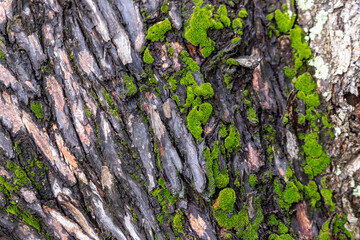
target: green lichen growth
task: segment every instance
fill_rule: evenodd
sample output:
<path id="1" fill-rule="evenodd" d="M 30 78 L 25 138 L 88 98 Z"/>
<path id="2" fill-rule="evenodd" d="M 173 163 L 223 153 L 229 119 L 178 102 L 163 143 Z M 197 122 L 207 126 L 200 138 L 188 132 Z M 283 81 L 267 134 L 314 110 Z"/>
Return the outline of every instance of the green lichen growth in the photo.
<path id="1" fill-rule="evenodd" d="M 189 53 L 185 51 L 182 51 L 181 54 L 181 58 L 184 62 L 189 70 L 190 70 L 194 72 L 200 71 L 200 67 L 198 66 L 197 62 L 193 60 L 193 59 L 189 57 Z"/>
<path id="2" fill-rule="evenodd" d="M 183 235 L 185 234 L 184 231 L 183 226 L 184 222 L 183 213 L 179 210 L 178 212 L 173 219 L 172 226 L 173 224 L 173 227 L 177 234 L 178 233 L 182 233 Z"/>
<path id="3" fill-rule="evenodd" d="M 294 56 L 300 59 L 298 60 L 308 59 L 312 56 L 311 49 L 310 49 L 308 44 L 304 39 L 305 36 L 302 30 L 299 26 L 296 25 L 293 29 L 290 30 L 290 35 L 291 45 L 296 51 L 296 55 Z"/>
<path id="4" fill-rule="evenodd" d="M 284 72 L 286 76 L 290 79 L 292 79 L 296 76 L 297 72 L 295 69 L 287 68 L 289 67 L 284 67 Z"/>
<path id="5" fill-rule="evenodd" d="M 345 228 L 345 225 L 347 221 L 347 218 L 345 214 L 342 216 L 338 214 L 336 214 L 335 220 L 333 226 L 333 234 L 337 236 L 338 239 L 350 239 L 350 240 L 354 239 L 354 234 Z M 342 218 L 342 220 L 339 219 Z"/>
<path id="6" fill-rule="evenodd" d="M 214 208 L 217 209 L 222 210 L 231 213 L 229 212 L 233 212 L 233 209 L 236 199 L 235 191 L 231 188 L 226 188 L 222 190 L 221 190 L 218 197 L 216 201 L 217 201 L 218 205 Z"/>
<path id="7" fill-rule="evenodd" d="M 286 234 L 288 232 L 288 228 L 285 224 L 281 223 L 279 223 L 278 229 L 279 227 L 279 232 L 282 234 Z"/>
<path id="8" fill-rule="evenodd" d="M 152 64 L 154 62 L 154 58 L 152 56 L 149 51 L 149 48 L 147 47 L 144 52 L 143 59 L 144 62 L 148 64 Z"/>
<path id="9" fill-rule="evenodd" d="M 250 121 L 254 122 L 259 123 L 259 119 L 258 121 L 257 116 L 255 112 L 253 107 L 251 105 L 248 109 L 249 113 L 248 112 L 248 117 L 250 120 Z"/>
<path id="10" fill-rule="evenodd" d="M 246 10 L 247 9 L 243 9 L 239 11 L 238 16 L 241 18 L 247 18 L 248 14 Z"/>
<path id="11" fill-rule="evenodd" d="M 257 178 L 255 174 L 251 174 L 249 177 L 248 182 L 252 187 L 256 187 L 255 186 L 257 182 Z"/>
<path id="12" fill-rule="evenodd" d="M 203 133 L 202 125 L 205 125 L 209 118 L 211 114 L 213 109 L 211 104 L 209 103 L 204 103 L 197 107 L 194 107 L 189 113 L 187 117 L 187 124 L 188 128 L 194 137 L 198 140 L 202 140 L 201 134 Z"/>
<path id="13" fill-rule="evenodd" d="M 219 167 L 218 163 L 220 154 L 219 147 L 216 143 L 211 151 L 207 148 L 203 150 L 203 155 L 206 162 L 205 165 L 209 184 L 208 185 L 208 192 L 209 196 L 211 196 L 215 193 L 215 189 L 216 187 L 221 189 L 222 188 L 226 187 L 229 183 L 229 177 L 227 168 L 226 168 L 221 172 L 219 171 Z"/>
<path id="14" fill-rule="evenodd" d="M 225 27 L 230 27 L 231 23 L 231 21 L 229 17 L 228 18 L 228 13 L 225 5 L 221 4 L 217 12 L 218 17 L 221 22 L 222 22 Z"/>
<path id="15" fill-rule="evenodd" d="M 169 1 L 165 0 L 161 8 L 161 13 L 162 11 L 165 15 L 167 13 L 169 9 L 168 2 Z"/>
<path id="16" fill-rule="evenodd" d="M 240 135 L 237 129 L 231 125 L 230 125 L 229 130 L 229 134 L 228 136 L 225 140 L 225 147 L 228 152 L 231 153 L 235 150 L 238 150 L 241 146 Z"/>
<path id="17" fill-rule="evenodd" d="M 6 212 L 16 216 L 20 219 L 26 224 L 33 227 L 38 230 L 40 230 L 41 226 L 40 223 L 40 219 L 39 219 L 35 217 L 29 212 L 23 209 L 22 209 L 17 205 L 11 205 L 6 208 L 5 209 Z"/>
<path id="18" fill-rule="evenodd" d="M 127 74 L 125 74 L 125 82 L 127 90 L 126 95 L 126 96 L 130 97 L 135 95 L 137 92 L 137 88 L 135 84 L 133 83 L 133 79 Z"/>
<path id="19" fill-rule="evenodd" d="M 329 240 L 331 239 L 330 222 L 328 219 L 327 221 L 323 223 L 321 230 L 319 234 L 316 238 L 318 240 Z"/>
<path id="20" fill-rule="evenodd" d="M 321 180 L 322 189 L 321 190 L 321 195 L 322 195 L 324 199 L 325 205 L 329 206 L 330 211 L 334 211 L 335 209 L 335 204 L 332 199 L 332 190 L 326 188 L 326 179 L 324 176 Z"/>
<path id="21" fill-rule="evenodd" d="M 316 183 L 314 181 L 310 181 L 308 185 L 306 186 L 304 186 L 305 197 L 310 200 L 310 205 L 311 205 L 313 209 L 316 205 L 321 199 Z"/>
<path id="22" fill-rule="evenodd" d="M 6 61 L 6 59 L 2 51 L 0 49 L 0 59 L 3 59 L 1 60 Z"/>
<path id="23" fill-rule="evenodd" d="M 278 8 L 275 12 L 275 19 L 277 23 L 279 31 L 283 33 L 288 33 L 294 24 L 296 16 L 297 15 L 293 14 L 290 16 L 289 12 L 287 11 L 284 13 L 282 13 Z"/>
<path id="24" fill-rule="evenodd" d="M 35 102 L 31 103 L 31 109 L 34 113 L 38 119 L 43 119 L 44 117 L 43 109 L 42 108 L 42 104 L 39 102 L 33 103 Z"/>
<path id="25" fill-rule="evenodd" d="M 293 203 L 297 202 L 302 199 L 302 195 L 299 193 L 298 189 L 294 183 L 290 181 L 289 180 L 286 184 L 286 187 L 284 191 L 281 190 L 280 184 L 278 180 L 276 178 L 274 181 L 274 190 L 278 195 L 278 202 L 281 208 L 283 208 L 289 211 L 289 209 Z"/>
<path id="26" fill-rule="evenodd" d="M 215 28 L 216 22 L 212 17 L 214 8 L 213 8 L 209 4 L 201 8 L 198 6 L 195 7 L 192 14 L 188 25 L 185 30 L 185 38 L 195 46 L 200 46 L 201 53 L 205 57 L 209 57 L 215 48 L 215 42 L 208 37 L 207 34 L 208 29 Z"/>
<path id="27" fill-rule="evenodd" d="M 297 95 L 298 98 L 304 100 L 308 108 L 312 107 L 316 108 L 321 105 L 320 104 L 320 100 L 318 95 L 315 89 L 316 85 L 316 83 L 312 81 L 312 78 L 310 74 L 306 72 L 300 76 L 298 78 L 295 82 L 295 88 L 299 90 L 299 91 Z"/>
<path id="28" fill-rule="evenodd" d="M 195 4 L 198 6 L 202 6 L 204 1 L 202 0 L 194 0 Z"/>
<path id="29" fill-rule="evenodd" d="M 221 137 L 224 138 L 228 135 L 228 132 L 225 126 L 225 125 L 222 124 L 220 129 L 219 132 Z"/>
<path id="30" fill-rule="evenodd" d="M 271 234 L 273 235 L 270 235 L 269 240 L 295 240 L 291 235 L 287 234 L 283 234 L 279 235 L 275 234 Z"/>
<path id="31" fill-rule="evenodd" d="M 174 77 L 171 76 L 166 78 L 168 87 L 172 92 L 175 92 L 176 91 L 178 82 Z"/>
<path id="32" fill-rule="evenodd" d="M 152 26 L 148 29 L 148 33 L 146 37 L 146 39 L 153 41 L 164 41 L 166 32 L 167 32 L 172 29 L 170 21 L 167 19 L 163 21 L 156 24 Z"/>
<path id="33" fill-rule="evenodd" d="M 317 142 L 318 137 L 318 133 L 316 132 L 312 132 L 314 133 L 310 133 L 306 134 L 305 139 L 305 143 L 302 147 L 306 156 L 305 163 L 306 161 L 306 165 L 304 169 L 305 173 L 308 174 L 310 179 L 312 179 L 316 176 L 321 173 L 324 173 L 329 164 L 330 164 L 331 160 L 327 154 L 326 154 L 321 145 Z"/>
<path id="34" fill-rule="evenodd" d="M 240 18 L 235 18 L 232 22 L 232 26 L 234 31 L 238 36 L 242 36 L 243 34 L 243 20 Z"/>
<path id="35" fill-rule="evenodd" d="M 226 64 L 230 65 L 234 65 L 238 66 L 240 64 L 232 58 L 229 58 L 226 62 Z"/>
<path id="36" fill-rule="evenodd" d="M 118 111 L 118 109 L 117 109 L 115 104 L 112 98 L 109 93 L 105 90 L 104 89 L 103 93 L 106 99 L 108 105 L 112 114 L 117 117 L 119 116 Z"/>

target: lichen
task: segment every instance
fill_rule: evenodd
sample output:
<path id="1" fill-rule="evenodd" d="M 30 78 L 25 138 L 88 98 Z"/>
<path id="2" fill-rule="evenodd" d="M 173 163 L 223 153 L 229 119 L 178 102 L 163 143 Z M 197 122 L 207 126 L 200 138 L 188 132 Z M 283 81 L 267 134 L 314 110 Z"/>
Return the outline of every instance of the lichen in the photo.
<path id="1" fill-rule="evenodd" d="M 148 29 L 148 33 L 146 37 L 146 39 L 153 41 L 164 41 L 166 32 L 167 32 L 172 29 L 170 21 L 167 19 L 163 21 L 156 24 L 152 26 Z"/>

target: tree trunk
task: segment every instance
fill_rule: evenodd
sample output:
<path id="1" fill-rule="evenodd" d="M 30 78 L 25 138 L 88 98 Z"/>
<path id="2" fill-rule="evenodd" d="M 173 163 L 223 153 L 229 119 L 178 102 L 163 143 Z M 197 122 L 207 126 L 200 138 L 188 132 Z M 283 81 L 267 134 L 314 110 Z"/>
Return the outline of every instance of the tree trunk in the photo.
<path id="1" fill-rule="evenodd" d="M 360 115 L 359 78 L 360 38 L 359 1 L 282 1 L 236 0 L 230 1 L 90 0 L 43 0 L 25 1 L 5 0 L 0 2 L 0 151 L 0 239 L 297 239 L 355 239 L 360 239 L 360 168 L 359 145 Z M 298 25 L 304 29 L 311 52 Z M 306 51 L 310 51 L 310 56 L 303 57 Z"/>

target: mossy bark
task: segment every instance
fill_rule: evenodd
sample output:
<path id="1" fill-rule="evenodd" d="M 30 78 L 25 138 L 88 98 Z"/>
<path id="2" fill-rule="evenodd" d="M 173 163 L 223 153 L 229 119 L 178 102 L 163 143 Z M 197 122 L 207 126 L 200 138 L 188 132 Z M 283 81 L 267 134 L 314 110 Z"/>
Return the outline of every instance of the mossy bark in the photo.
<path id="1" fill-rule="evenodd" d="M 322 57 L 328 67 L 333 61 L 337 67 L 325 77 L 316 51 L 327 48 L 318 37 L 328 40 L 325 32 L 319 31 L 317 21 L 332 34 L 336 17 L 352 22 L 355 17 L 344 19 L 340 16 L 351 9 L 347 2 L 332 11 L 317 18 L 313 10 L 328 9 L 326 4 L 314 2 L 314 9 L 306 9 L 306 4 L 289 1 L 211 1 L 55 0 L 21 1 L 7 0 L 0 4 L 0 239 L 289 239 L 315 239 L 318 235 L 339 238 L 359 238 L 359 198 L 355 190 L 359 183 L 358 133 L 360 116 L 358 91 L 359 79 L 349 80 L 358 69 L 350 64 L 346 67 L 337 61 Z M 344 29 L 352 41 L 352 61 L 358 57 L 359 41 Z M 348 77 L 341 80 L 344 84 L 335 82 L 339 73 Z M 310 44 L 306 42 L 304 27 L 309 30 Z M 331 25 L 324 24 L 325 15 L 330 17 Z M 353 8 L 360 7 L 358 3 L 351 3 Z M 333 55 L 341 54 L 332 48 Z"/>

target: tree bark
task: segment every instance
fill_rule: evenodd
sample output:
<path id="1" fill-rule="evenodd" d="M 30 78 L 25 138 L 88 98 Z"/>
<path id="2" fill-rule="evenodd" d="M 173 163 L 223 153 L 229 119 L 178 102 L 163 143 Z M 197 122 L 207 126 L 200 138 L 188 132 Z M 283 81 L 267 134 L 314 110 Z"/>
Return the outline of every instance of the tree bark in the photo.
<path id="1" fill-rule="evenodd" d="M 336 240 L 341 237 L 360 239 L 360 190 L 359 123 L 360 119 L 359 76 L 360 40 L 359 1 L 305 1 L 293 4 L 289 1 L 206 1 L 202 4 L 190 1 L 130 0 L 40 0 L 26 1 L 4 0 L 0 4 L 0 170 L 0 239 L 280 239 L 315 239 L 323 233 Z M 288 33 L 278 33 L 274 13 L 276 9 L 293 13 L 296 19 L 291 28 L 301 25 L 308 37 L 313 56 L 299 71 L 310 72 L 316 82 L 321 104 L 316 112 L 328 116 L 334 127 L 325 127 L 320 118 L 313 123 L 299 121 L 309 107 L 299 97 L 299 91 L 283 69 L 294 64 L 295 51 Z M 215 15 L 220 5 L 225 4 L 232 25 L 219 30 L 207 28 L 207 36 L 216 43 L 210 56 L 204 57 L 204 47 L 194 45 L 185 34 L 190 26 L 195 7 L 205 8 L 208 3 L 214 7 L 212 20 L 220 22 Z M 331 159 L 331 164 L 312 180 L 305 172 L 307 159 L 304 136 L 314 131 L 318 127 L 320 145 Z M 226 213 L 228 218 L 244 212 L 247 223 L 240 227 L 224 227 L 217 216 L 221 211 L 221 194 L 226 189 L 233 189 L 236 196 L 234 210 Z M 163 41 L 152 41 L 147 38 L 148 28 L 168 18 L 172 24 Z M 291 203 L 277 191 L 275 182 L 279 182 L 283 195 L 295 188 L 302 197 Z M 191 127 L 191 114 L 200 114 L 201 137 L 197 139 Z M 314 207 L 305 187 L 313 180 L 319 196 Z M 246 10 L 249 16 L 241 18 L 243 35 L 232 27 L 241 10 Z M 197 92 L 208 82 L 215 93 L 209 97 Z M 213 109 L 207 121 L 200 109 L 207 102 Z M 201 68 L 195 70 L 187 63 L 183 50 Z M 154 59 L 152 63 L 145 63 L 145 47 Z M 187 106 L 191 89 L 195 89 L 195 102 Z M 189 72 L 195 83 L 183 83 Z M 334 209 L 324 196 L 329 192 Z M 289 204 L 288 210 L 281 205 L 281 200 Z M 328 222 L 330 230 L 323 229 Z M 240 36 L 242 41 L 232 41 Z"/>

